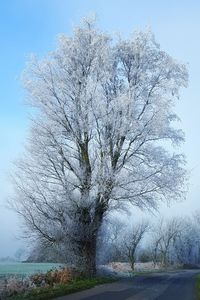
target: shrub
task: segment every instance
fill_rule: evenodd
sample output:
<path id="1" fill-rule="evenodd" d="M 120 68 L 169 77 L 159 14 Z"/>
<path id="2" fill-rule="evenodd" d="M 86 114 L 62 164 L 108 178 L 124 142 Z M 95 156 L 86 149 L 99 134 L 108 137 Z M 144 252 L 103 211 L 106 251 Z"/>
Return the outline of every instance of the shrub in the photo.
<path id="1" fill-rule="evenodd" d="M 74 269 L 65 267 L 66 268 L 64 268 L 57 270 L 51 270 L 44 274 L 41 273 L 35 274 L 34 275 L 30 277 L 31 281 L 37 286 L 44 286 L 48 285 L 53 286 L 54 284 L 61 283 L 67 283 L 71 281 L 76 278 L 80 277 L 81 275 L 79 272 Z"/>
<path id="2" fill-rule="evenodd" d="M 8 299 L 5 297 L 9 297 L 15 295 L 32 290 L 35 288 L 50 287 L 52 287 L 58 284 L 65 284 L 69 283 L 75 279 L 79 278 L 81 277 L 81 273 L 80 273 L 74 269 L 65 267 L 60 269 L 51 270 L 46 273 L 39 273 L 32 275 L 29 277 L 23 279 L 19 279 L 14 277 L 10 278 L 5 281 L 5 285 L 3 290 L 0 296 L 0 299 Z"/>

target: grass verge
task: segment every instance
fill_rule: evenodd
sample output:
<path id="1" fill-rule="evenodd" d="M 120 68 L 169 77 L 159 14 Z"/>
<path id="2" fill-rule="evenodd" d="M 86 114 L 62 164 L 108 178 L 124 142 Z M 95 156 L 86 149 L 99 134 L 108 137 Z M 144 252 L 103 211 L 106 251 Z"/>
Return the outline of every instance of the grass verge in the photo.
<path id="1" fill-rule="evenodd" d="M 25 293 L 21 293 L 15 296 L 10 297 L 7 299 L 12 300 L 47 300 L 66 295 L 76 292 L 91 288 L 101 284 L 114 282 L 116 279 L 104 277 L 99 278 L 97 277 L 98 278 L 84 279 L 78 279 L 71 282 L 67 284 L 58 284 L 53 287 L 36 288 L 32 290 Z"/>
<path id="2" fill-rule="evenodd" d="M 196 290 L 197 300 L 200 300 L 200 274 L 199 274 L 196 276 L 196 280 L 195 284 Z"/>

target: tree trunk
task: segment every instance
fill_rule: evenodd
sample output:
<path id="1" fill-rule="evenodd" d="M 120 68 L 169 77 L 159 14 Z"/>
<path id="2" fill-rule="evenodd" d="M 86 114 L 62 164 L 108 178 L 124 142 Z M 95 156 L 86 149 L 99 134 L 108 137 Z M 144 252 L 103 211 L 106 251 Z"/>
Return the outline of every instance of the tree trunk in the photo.
<path id="1" fill-rule="evenodd" d="M 135 260 L 134 256 L 132 252 L 132 249 L 128 249 L 128 258 L 132 271 L 134 271 L 135 264 Z"/>
<path id="2" fill-rule="evenodd" d="M 92 215 L 90 208 L 82 208 L 79 212 L 78 223 L 79 225 L 78 230 L 79 228 L 80 239 L 78 243 L 79 244 L 80 264 L 79 266 L 87 277 L 94 277 L 96 274 L 96 257 L 97 239 L 99 230 L 103 220 L 103 215 L 104 211 L 102 207 L 98 204 L 98 199 L 96 204 L 95 211 L 93 218 L 91 217 Z"/>
<path id="3" fill-rule="evenodd" d="M 96 235 L 89 240 L 86 240 L 82 242 L 81 256 L 80 259 L 80 266 L 83 271 L 84 275 L 87 277 L 94 277 L 96 274 L 96 241 L 97 243 Z"/>
<path id="4" fill-rule="evenodd" d="M 135 262 L 131 259 L 131 261 L 130 262 L 132 271 L 134 271 L 135 266 Z"/>

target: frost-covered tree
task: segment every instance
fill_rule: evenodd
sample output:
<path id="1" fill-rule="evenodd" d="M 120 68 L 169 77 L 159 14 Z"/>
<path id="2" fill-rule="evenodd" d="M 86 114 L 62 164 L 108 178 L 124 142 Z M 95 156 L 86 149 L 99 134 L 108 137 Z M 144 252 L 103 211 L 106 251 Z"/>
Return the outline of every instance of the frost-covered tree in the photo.
<path id="1" fill-rule="evenodd" d="M 127 260 L 127 258 L 126 254 L 124 250 L 124 237 L 128 227 L 127 223 L 125 221 L 119 220 L 119 216 L 112 216 L 114 217 L 104 220 L 98 235 L 97 250 L 97 263 L 100 264 L 106 264 L 112 262 L 122 262 Z"/>
<path id="2" fill-rule="evenodd" d="M 179 198 L 182 194 L 184 181 L 184 157 L 166 150 L 168 141 L 175 145 L 179 144 L 184 139 L 182 131 L 174 128 L 171 124 L 178 119 L 172 110 L 181 88 L 187 85 L 188 74 L 184 65 L 180 64 L 161 49 L 150 31 L 134 33 L 129 40 L 121 39 L 116 42 L 108 35 L 96 29 L 95 22 L 85 19 L 81 26 L 74 29 L 72 36 L 60 35 L 56 50 L 49 53 L 45 59 L 39 60 L 32 58 L 24 75 L 24 82 L 30 105 L 37 108 L 26 150 L 22 158 L 18 163 L 15 177 L 16 193 L 15 208 L 24 219 L 27 227 L 34 235 L 54 243 L 66 241 L 65 245 L 75 256 L 80 258 L 79 263 L 91 276 L 96 271 L 96 243 L 98 233 L 105 215 L 112 210 L 128 208 L 130 204 L 142 208 L 156 208 L 160 201 Z"/>
<path id="3" fill-rule="evenodd" d="M 174 256 L 177 261 L 179 264 L 192 265 L 198 265 L 200 262 L 200 242 L 199 225 L 198 218 L 199 220 L 199 215 L 200 214 L 196 213 L 193 218 L 187 218 L 189 219 L 184 218 L 184 223 L 181 232 L 175 242 L 174 247 Z"/>
<path id="4" fill-rule="evenodd" d="M 149 222 L 145 220 L 144 220 L 137 224 L 135 224 L 133 225 L 128 228 L 126 234 L 125 232 L 124 240 L 124 244 L 123 242 L 124 247 L 123 249 L 133 271 L 134 269 L 136 260 L 136 256 L 138 248 L 140 245 L 146 233 L 149 231 L 150 227 Z"/>
<path id="5" fill-rule="evenodd" d="M 163 267 L 166 267 L 172 263 L 176 261 L 176 257 L 175 244 L 176 246 L 178 240 L 180 240 L 181 232 L 184 228 L 184 225 L 181 219 L 175 218 L 171 218 L 173 219 L 165 220 L 161 220 L 155 226 L 152 237 L 152 255 L 154 263 L 156 264 L 156 262 L 160 262 Z"/>

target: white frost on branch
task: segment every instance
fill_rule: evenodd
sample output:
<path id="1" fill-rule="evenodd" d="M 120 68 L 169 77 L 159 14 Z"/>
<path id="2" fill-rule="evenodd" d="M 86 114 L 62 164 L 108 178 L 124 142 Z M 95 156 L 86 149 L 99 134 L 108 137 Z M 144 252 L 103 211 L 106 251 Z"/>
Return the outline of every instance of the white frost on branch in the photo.
<path id="1" fill-rule="evenodd" d="M 53 242 L 67 236 L 76 239 L 76 234 L 83 234 L 82 241 L 86 239 L 86 235 L 95 239 L 105 214 L 111 209 L 125 207 L 127 202 L 142 208 L 157 208 L 159 201 L 177 199 L 183 196 L 185 173 L 184 167 L 185 161 L 183 156 L 166 150 L 163 146 L 170 142 L 174 145 L 179 145 L 184 139 L 183 131 L 173 128 L 173 121 L 178 120 L 173 110 L 180 88 L 187 86 L 188 76 L 186 68 L 164 52 L 156 42 L 151 31 L 136 32 L 127 40 L 122 39 L 114 43 L 112 37 L 97 30 L 94 23 L 86 20 L 83 26 L 75 28 L 73 35 L 69 38 L 63 35 L 59 37 L 57 49 L 49 54 L 41 61 L 34 57 L 30 62 L 24 74 L 24 84 L 27 91 L 29 104 L 37 108 L 39 113 L 33 122 L 30 137 L 24 157 L 19 161 L 15 179 L 17 194 L 16 209 L 24 218 L 29 228 L 34 232 Z"/>

